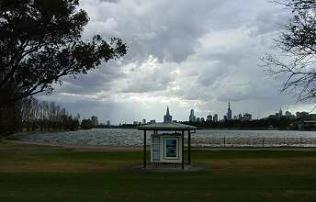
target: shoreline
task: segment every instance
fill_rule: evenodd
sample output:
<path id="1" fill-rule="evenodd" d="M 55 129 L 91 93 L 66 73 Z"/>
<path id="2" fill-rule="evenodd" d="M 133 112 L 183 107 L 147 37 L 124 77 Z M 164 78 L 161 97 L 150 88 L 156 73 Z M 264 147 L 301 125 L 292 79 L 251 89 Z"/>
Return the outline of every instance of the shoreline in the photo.
<path id="1" fill-rule="evenodd" d="M 28 145 L 50 147 L 54 147 L 66 149 L 71 149 L 79 151 L 96 152 L 127 152 L 132 151 L 130 152 L 139 151 L 143 151 L 143 146 L 125 146 L 97 145 L 81 145 L 61 144 L 43 143 L 37 142 L 33 142 L 13 140 L 4 140 L 1 142 L 6 143 L 10 143 L 22 145 Z M 206 147 L 201 146 L 197 147 L 192 147 L 192 150 L 203 151 L 210 151 L 233 150 L 248 150 L 255 151 L 262 150 L 287 151 L 299 151 L 297 150 L 306 151 L 312 151 L 316 150 L 316 147 L 234 147 L 236 146 L 230 147 Z M 150 151 L 149 145 L 147 145 L 147 151 Z"/>

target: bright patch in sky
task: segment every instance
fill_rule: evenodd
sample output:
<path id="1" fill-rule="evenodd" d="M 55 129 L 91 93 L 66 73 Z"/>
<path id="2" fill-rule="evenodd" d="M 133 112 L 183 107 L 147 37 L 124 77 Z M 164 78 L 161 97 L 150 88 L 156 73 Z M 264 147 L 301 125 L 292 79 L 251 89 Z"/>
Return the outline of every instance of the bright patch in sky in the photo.
<path id="1" fill-rule="evenodd" d="M 275 112 L 281 107 L 285 110 L 312 110 L 312 105 L 296 104 L 295 97 L 284 94 L 278 94 L 283 80 L 276 80 L 266 73 L 260 65 L 260 58 L 267 52 L 272 50 L 273 41 L 288 19 L 289 12 L 266 0 L 199 0 L 195 1 L 177 0 L 172 1 L 168 0 L 151 1 L 145 0 L 81 0 L 81 8 L 87 11 L 91 20 L 84 30 L 84 38 L 90 39 L 94 34 L 101 34 L 104 38 L 119 37 L 128 44 L 128 54 L 120 60 L 102 64 L 100 68 L 78 78 L 79 79 L 65 78 L 62 86 L 57 86 L 55 92 L 48 97 L 43 95 L 41 99 L 56 101 L 75 113 L 79 112 L 83 117 L 98 116 L 101 121 L 111 120 L 115 123 L 128 122 L 145 118 L 161 121 L 168 104 L 175 120 L 187 120 L 191 108 L 195 109 L 197 116 L 205 116 L 209 113 L 217 113 L 221 118 L 227 109 L 227 101 L 231 100 L 233 115 L 247 112 L 253 114 L 253 118 L 262 117 Z"/>

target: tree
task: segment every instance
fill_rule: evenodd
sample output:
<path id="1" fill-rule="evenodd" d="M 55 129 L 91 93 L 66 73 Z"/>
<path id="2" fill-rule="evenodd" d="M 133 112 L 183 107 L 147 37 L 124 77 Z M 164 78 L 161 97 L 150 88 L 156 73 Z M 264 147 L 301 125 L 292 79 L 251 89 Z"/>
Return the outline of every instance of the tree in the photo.
<path id="1" fill-rule="evenodd" d="M 42 92 L 51 92 L 53 89 L 53 84 L 60 82 L 61 77 L 68 75 L 74 76 L 87 73 L 88 70 L 98 67 L 102 61 L 108 62 L 111 59 L 116 59 L 126 54 L 126 46 L 119 38 L 111 38 L 108 42 L 104 40 L 98 35 L 89 40 L 83 40 L 81 36 L 84 26 L 88 23 L 89 19 L 86 12 L 77 8 L 79 4 L 79 0 L 0 0 L 0 134 L 6 134 L 11 133 L 18 129 L 21 119 L 21 108 L 23 104 L 23 99 Z M 45 118 L 45 113 L 41 115 Z M 41 106 L 44 108 L 48 106 Z"/>
<path id="2" fill-rule="evenodd" d="M 21 129 L 25 129 L 28 131 L 34 131 L 39 130 L 43 131 L 45 130 L 49 131 L 70 130 L 77 130 L 79 127 L 79 113 L 75 118 L 67 112 L 65 108 L 62 108 L 54 102 L 39 101 L 32 97 L 23 99 L 21 110 Z"/>
<path id="3" fill-rule="evenodd" d="M 92 129 L 93 127 L 93 123 L 91 119 L 83 119 L 81 123 L 81 129 Z"/>
<path id="4" fill-rule="evenodd" d="M 88 70 L 96 68 L 103 61 L 107 61 L 118 58 L 126 54 L 126 46 L 119 38 L 111 38 L 108 42 L 104 40 L 98 35 L 94 36 L 91 40 L 87 41 L 82 40 L 81 33 L 89 20 L 86 12 L 82 10 L 78 10 L 79 0 L 0 0 L 0 106 L 4 106 L 19 101 L 23 98 L 43 92 L 49 92 L 53 89 L 52 84 L 59 82 L 61 77 L 68 75 L 86 74 Z"/>
<path id="5" fill-rule="evenodd" d="M 286 79 L 281 90 L 282 91 L 298 92 L 298 100 L 303 101 L 310 100 L 316 97 L 316 52 L 316 0 L 279 0 L 277 2 L 283 5 L 290 10 L 292 15 L 289 22 L 286 26 L 284 31 L 282 31 L 280 37 L 276 41 L 276 45 L 281 51 L 283 53 L 277 56 L 270 54 L 264 58 L 265 64 L 269 69 L 270 72 L 278 76 L 286 76 Z"/>

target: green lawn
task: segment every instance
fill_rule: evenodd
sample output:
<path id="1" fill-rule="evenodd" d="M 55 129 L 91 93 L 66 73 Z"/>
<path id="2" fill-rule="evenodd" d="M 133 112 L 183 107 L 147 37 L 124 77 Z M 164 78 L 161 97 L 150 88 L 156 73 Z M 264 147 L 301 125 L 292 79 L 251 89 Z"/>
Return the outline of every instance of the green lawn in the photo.
<path id="1" fill-rule="evenodd" d="M 189 172 L 143 172 L 132 167 L 142 164 L 142 152 L 82 152 L 74 150 L 51 147 L 18 145 L 10 143 L 0 143 L 0 201 L 6 202 L 15 201 L 23 202 L 28 201 L 88 201 L 157 201 L 161 202 L 174 201 L 278 201 L 316 201 L 316 150 L 255 150 L 247 149 L 239 150 L 193 151 L 193 164 L 207 167 L 207 171 Z"/>

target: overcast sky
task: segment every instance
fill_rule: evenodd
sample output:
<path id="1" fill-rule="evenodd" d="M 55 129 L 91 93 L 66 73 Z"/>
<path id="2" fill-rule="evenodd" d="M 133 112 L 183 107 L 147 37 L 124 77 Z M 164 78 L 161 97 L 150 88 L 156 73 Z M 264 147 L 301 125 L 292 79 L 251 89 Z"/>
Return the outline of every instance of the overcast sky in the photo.
<path id="1" fill-rule="evenodd" d="M 90 39 L 94 34 L 99 34 L 105 38 L 114 37 L 121 37 L 128 47 L 128 54 L 120 60 L 102 64 L 100 68 L 82 76 L 78 79 L 64 78 L 62 86 L 57 86 L 55 92 L 49 96 L 42 96 L 41 99 L 55 101 L 74 113 L 79 112 L 84 119 L 96 114 L 101 121 L 111 120 L 113 123 L 139 121 L 144 118 L 161 121 L 168 105 L 175 120 L 187 120 L 191 108 L 195 109 L 197 117 L 217 113 L 221 118 L 227 110 L 227 101 L 231 100 L 233 115 L 246 112 L 253 114 L 254 118 L 265 116 L 270 113 L 275 113 L 281 106 L 283 110 L 311 110 L 310 105 L 296 104 L 296 99 L 292 95 L 279 93 L 282 81 L 273 78 L 265 72 L 260 59 L 267 52 L 274 51 L 273 42 L 288 19 L 289 12 L 266 0 L 151 0 L 80 0 L 82 9 L 87 11 L 91 20 L 84 30 L 83 38 Z"/>

